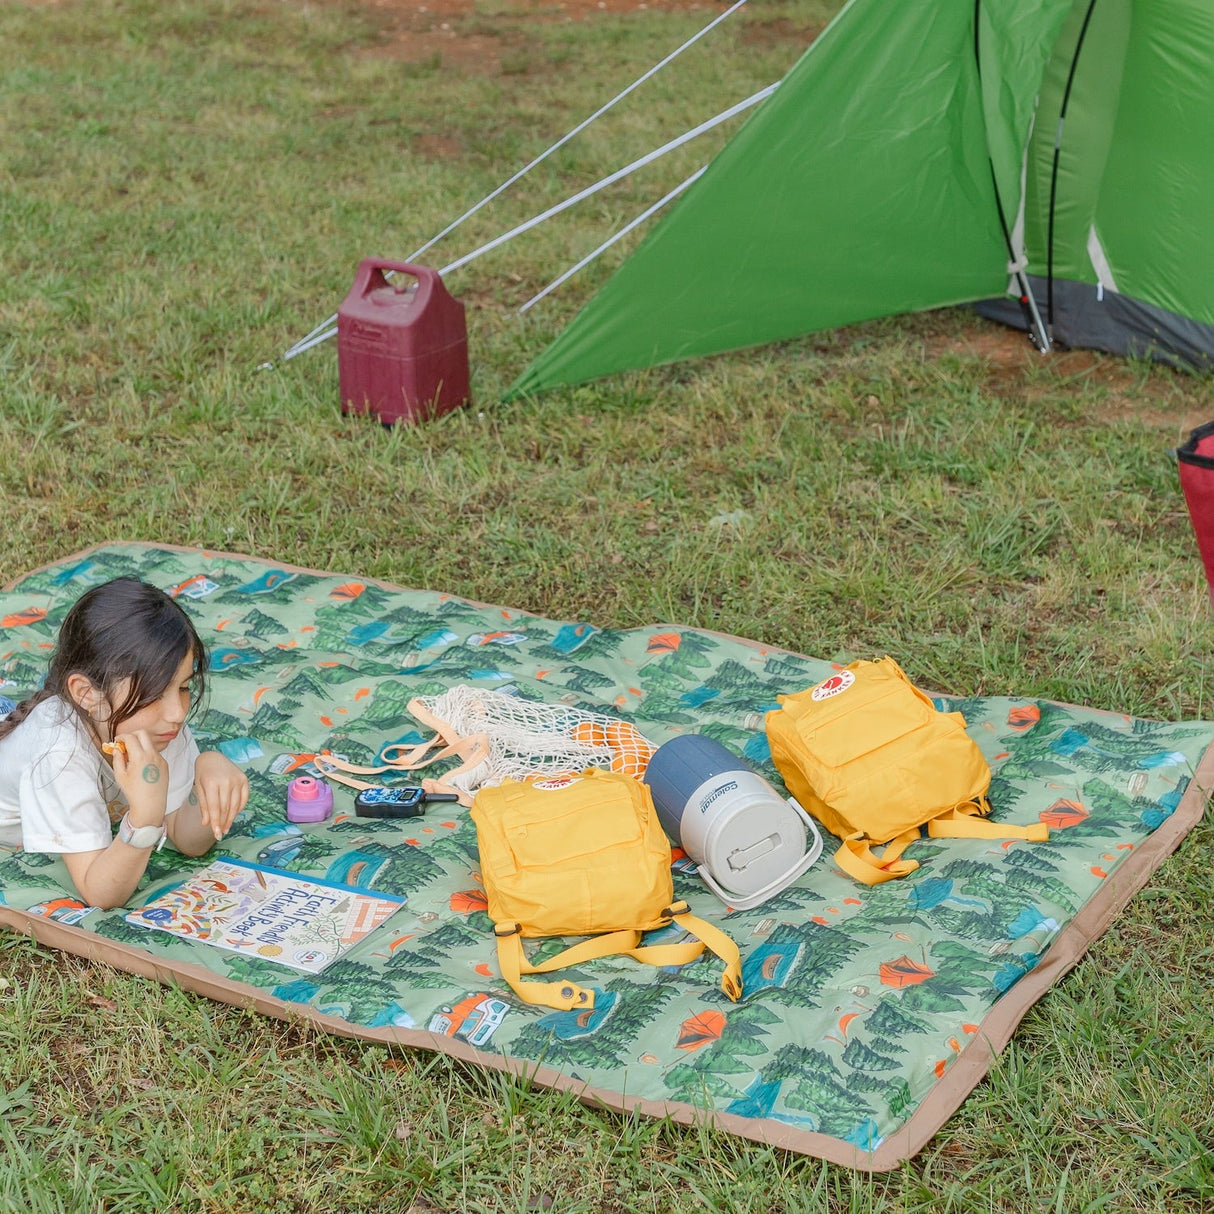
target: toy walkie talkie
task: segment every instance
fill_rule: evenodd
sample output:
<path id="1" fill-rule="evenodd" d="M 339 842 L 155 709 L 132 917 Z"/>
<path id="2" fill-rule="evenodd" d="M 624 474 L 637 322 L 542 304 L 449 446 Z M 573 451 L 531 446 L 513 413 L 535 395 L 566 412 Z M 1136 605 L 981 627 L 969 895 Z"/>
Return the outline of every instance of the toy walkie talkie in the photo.
<path id="1" fill-rule="evenodd" d="M 423 816 L 426 804 L 433 802 L 458 802 L 459 796 L 453 793 L 431 793 L 420 787 L 408 786 L 399 788 L 375 787 L 362 790 L 355 798 L 355 811 L 358 816 L 378 818 L 410 818 Z"/>

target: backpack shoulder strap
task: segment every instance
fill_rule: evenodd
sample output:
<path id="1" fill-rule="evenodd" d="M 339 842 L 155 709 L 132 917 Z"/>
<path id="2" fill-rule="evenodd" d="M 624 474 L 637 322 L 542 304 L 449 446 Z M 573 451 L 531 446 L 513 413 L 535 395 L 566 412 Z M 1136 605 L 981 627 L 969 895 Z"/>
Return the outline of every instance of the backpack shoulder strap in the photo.
<path id="1" fill-rule="evenodd" d="M 668 910 L 674 921 L 699 940 L 726 965 L 721 980 L 721 990 L 734 1002 L 742 996 L 741 960 L 737 944 L 729 935 L 712 924 L 690 913 L 686 903 L 680 901 L 673 904 Z M 662 965 L 667 962 L 655 962 Z"/>
<path id="2" fill-rule="evenodd" d="M 872 841 L 859 832 L 844 838 L 833 859 L 839 868 L 864 885 L 875 885 L 908 875 L 919 867 L 918 861 L 900 859 L 903 850 L 920 836 L 917 828 L 891 839 L 879 856 L 873 849 Z"/>
<path id="3" fill-rule="evenodd" d="M 1021 827 L 1005 823 L 984 820 L 989 807 L 984 798 L 982 803 L 972 801 L 963 803 L 930 820 L 927 824 L 929 836 L 937 838 L 954 838 L 1011 839 L 1038 842 L 1049 841 L 1049 827 L 1040 822 Z"/>
<path id="4" fill-rule="evenodd" d="M 874 885 L 905 876 L 919 867 L 917 861 L 900 858 L 904 849 L 920 837 L 917 827 L 891 839 L 880 856 L 873 850 L 872 841 L 860 833 L 846 837 L 834 857 L 835 863 L 846 873 L 865 885 Z M 1016 840 L 1043 842 L 1049 839 L 1048 827 L 1042 823 L 1019 826 L 985 820 L 985 814 L 990 812 L 989 802 L 983 797 L 948 809 L 926 822 L 929 838 L 973 838 L 995 840 Z"/>
<path id="5" fill-rule="evenodd" d="M 688 964 L 700 957 L 706 947 L 726 963 L 720 986 L 727 996 L 736 1001 L 742 994 L 740 953 L 736 944 L 726 933 L 688 912 L 685 902 L 675 902 L 663 914 L 695 937 L 694 941 L 662 945 L 640 945 L 641 929 L 626 929 L 590 937 L 537 965 L 528 961 L 524 952 L 520 925 L 516 922 L 494 924 L 497 953 L 502 976 L 521 999 L 531 1004 L 563 1010 L 590 1009 L 594 1007 L 594 992 L 567 981 L 545 983 L 524 981 L 523 975 L 544 974 L 611 955 L 627 955 L 647 964 L 658 966 L 675 966 Z"/>
<path id="6" fill-rule="evenodd" d="M 637 930 L 624 930 L 591 937 L 538 964 L 533 964 L 526 958 L 519 924 L 502 922 L 494 925 L 498 961 L 502 976 L 518 997 L 529 1004 L 563 1010 L 594 1009 L 595 990 L 583 988 L 570 981 L 543 982 L 525 981 L 521 975 L 543 974 L 617 953 L 630 953 L 636 946 L 641 935 Z"/>

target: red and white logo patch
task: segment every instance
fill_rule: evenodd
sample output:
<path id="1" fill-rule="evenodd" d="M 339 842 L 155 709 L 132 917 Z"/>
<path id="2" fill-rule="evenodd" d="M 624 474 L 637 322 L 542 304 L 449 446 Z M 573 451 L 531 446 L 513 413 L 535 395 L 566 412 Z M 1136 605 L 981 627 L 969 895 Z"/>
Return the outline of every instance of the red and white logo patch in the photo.
<path id="1" fill-rule="evenodd" d="M 581 776 L 556 776 L 533 780 L 532 784 L 535 789 L 554 790 L 564 788 L 579 782 Z"/>
<path id="2" fill-rule="evenodd" d="M 811 694 L 812 701 L 821 701 L 840 694 L 848 689 L 855 681 L 854 671 L 842 670 L 828 678 L 814 688 Z"/>

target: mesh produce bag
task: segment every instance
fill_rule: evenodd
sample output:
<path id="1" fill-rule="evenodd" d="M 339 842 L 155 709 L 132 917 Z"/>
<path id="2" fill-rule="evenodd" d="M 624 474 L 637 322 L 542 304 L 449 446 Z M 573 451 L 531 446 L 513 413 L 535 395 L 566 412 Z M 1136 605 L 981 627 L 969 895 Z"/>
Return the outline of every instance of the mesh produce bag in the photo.
<path id="1" fill-rule="evenodd" d="M 631 723 L 603 714 L 592 713 L 566 706 L 532 702 L 499 691 L 483 690 L 461 685 L 433 697 L 418 697 L 409 703 L 410 712 L 439 735 L 447 745 L 463 738 L 483 736 L 488 752 L 481 763 L 449 780 L 458 787 L 472 789 L 510 779 L 522 780 L 531 776 L 569 774 L 594 765 L 640 778 L 655 748 Z"/>
<path id="2" fill-rule="evenodd" d="M 347 778 L 346 774 L 410 773 L 444 759 L 458 758 L 460 763 L 437 778 L 421 781 L 431 791 L 457 791 L 463 804 L 470 804 L 474 790 L 510 779 L 572 774 L 594 766 L 640 778 L 656 748 L 632 724 L 611 716 L 560 705 L 537 703 L 501 692 L 460 685 L 436 696 L 418 697 L 408 703 L 410 713 L 436 733 L 432 739 L 412 747 L 395 745 L 384 748 L 379 767 L 357 767 L 324 751 L 313 761 L 320 774 L 357 788 L 368 784 Z"/>

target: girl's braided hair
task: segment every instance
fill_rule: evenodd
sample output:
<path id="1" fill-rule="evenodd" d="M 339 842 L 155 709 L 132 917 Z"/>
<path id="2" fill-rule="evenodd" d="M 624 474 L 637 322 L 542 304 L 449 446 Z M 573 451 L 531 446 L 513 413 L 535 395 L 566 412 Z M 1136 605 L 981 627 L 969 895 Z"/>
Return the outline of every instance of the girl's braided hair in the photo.
<path id="1" fill-rule="evenodd" d="M 197 703 L 205 688 L 206 649 L 187 614 L 175 601 L 158 588 L 135 578 L 121 577 L 89 589 L 71 608 L 63 620 L 43 688 L 21 702 L 0 724 L 0 740 L 19 727 L 36 705 L 56 695 L 77 712 L 94 737 L 97 731 L 87 713 L 71 699 L 68 689 L 68 676 L 82 673 L 111 702 L 111 731 L 164 693 L 186 655 L 193 655 L 193 701 Z M 117 703 L 116 695 L 124 680 L 129 680 L 125 696 Z"/>

